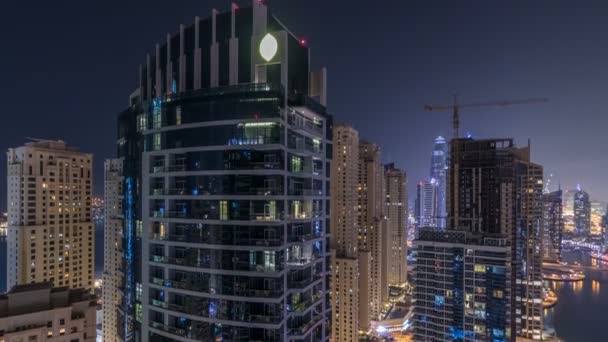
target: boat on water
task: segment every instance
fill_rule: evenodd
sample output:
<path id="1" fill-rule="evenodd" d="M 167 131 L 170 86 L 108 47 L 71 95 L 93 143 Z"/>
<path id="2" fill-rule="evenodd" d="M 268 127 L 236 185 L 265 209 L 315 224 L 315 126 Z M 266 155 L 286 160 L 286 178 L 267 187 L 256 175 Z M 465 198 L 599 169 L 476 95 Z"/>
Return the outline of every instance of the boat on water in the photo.
<path id="1" fill-rule="evenodd" d="M 608 262 L 608 254 L 593 252 L 592 251 L 591 256 L 592 258 L 598 260 L 605 262 Z"/>

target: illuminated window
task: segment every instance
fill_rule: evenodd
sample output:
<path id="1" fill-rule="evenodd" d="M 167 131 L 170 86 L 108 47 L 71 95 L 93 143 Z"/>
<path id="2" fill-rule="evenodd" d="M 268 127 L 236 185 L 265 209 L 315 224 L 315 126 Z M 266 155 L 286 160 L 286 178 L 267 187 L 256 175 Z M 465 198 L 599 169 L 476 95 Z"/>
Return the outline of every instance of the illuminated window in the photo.
<path id="1" fill-rule="evenodd" d="M 181 125 L 182 123 L 181 107 L 179 106 L 177 106 L 176 109 L 176 114 L 175 118 L 176 122 L 176 125 Z"/>
<path id="2" fill-rule="evenodd" d="M 504 294 L 502 290 L 493 290 L 493 297 L 498 298 L 503 298 L 504 296 Z"/>
<path id="3" fill-rule="evenodd" d="M 228 220 L 228 205 L 226 200 L 222 200 L 221 202 L 220 200 L 220 220 Z"/>
<path id="4" fill-rule="evenodd" d="M 291 156 L 291 171 L 294 172 L 303 172 L 302 157 L 296 156 Z"/>
<path id="5" fill-rule="evenodd" d="M 160 133 L 155 133 L 153 136 L 153 150 L 160 150 L 161 148 L 161 137 Z"/>
<path id="6" fill-rule="evenodd" d="M 484 265 L 476 264 L 474 267 L 474 271 L 477 272 L 483 273 L 486 272 L 486 267 Z"/>
<path id="7" fill-rule="evenodd" d="M 147 117 L 145 114 L 141 114 L 137 116 L 137 131 L 141 132 L 146 130 L 147 128 Z"/>

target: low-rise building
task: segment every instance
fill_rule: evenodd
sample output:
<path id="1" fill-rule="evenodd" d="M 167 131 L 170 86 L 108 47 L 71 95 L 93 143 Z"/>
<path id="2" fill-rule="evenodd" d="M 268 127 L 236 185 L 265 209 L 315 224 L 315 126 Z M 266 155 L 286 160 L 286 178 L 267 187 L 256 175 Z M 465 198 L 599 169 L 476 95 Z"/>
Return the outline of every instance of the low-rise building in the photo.
<path id="1" fill-rule="evenodd" d="M 0 342 L 37 342 L 52 341 L 79 342 L 96 341 L 96 297 L 86 289 L 53 288 L 51 283 L 35 283 L 33 284 L 14 286 L 10 292 L 0 296 Z"/>

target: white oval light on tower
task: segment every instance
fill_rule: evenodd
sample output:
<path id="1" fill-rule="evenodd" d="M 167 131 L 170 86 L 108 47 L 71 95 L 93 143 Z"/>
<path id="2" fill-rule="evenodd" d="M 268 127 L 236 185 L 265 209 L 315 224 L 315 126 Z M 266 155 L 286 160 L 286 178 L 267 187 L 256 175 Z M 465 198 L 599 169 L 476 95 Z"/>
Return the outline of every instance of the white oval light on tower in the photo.
<path id="1" fill-rule="evenodd" d="M 278 50 L 278 43 L 275 37 L 269 33 L 264 36 L 264 37 L 261 41 L 259 47 L 259 51 L 262 58 L 268 62 L 274 58 Z"/>

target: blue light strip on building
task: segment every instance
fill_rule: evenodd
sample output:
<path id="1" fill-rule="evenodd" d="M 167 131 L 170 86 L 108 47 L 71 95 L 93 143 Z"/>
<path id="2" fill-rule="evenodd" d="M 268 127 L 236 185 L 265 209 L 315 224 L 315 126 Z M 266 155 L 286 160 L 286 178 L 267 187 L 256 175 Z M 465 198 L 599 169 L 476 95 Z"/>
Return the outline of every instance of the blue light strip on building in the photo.
<path id="1" fill-rule="evenodd" d="M 126 275 L 125 294 L 125 301 L 126 307 L 124 324 L 125 322 L 125 340 L 128 341 L 132 340 L 132 330 L 133 294 L 133 283 L 134 279 L 133 272 L 133 247 L 133 236 L 134 232 L 133 225 L 133 181 L 131 177 L 127 177 L 125 183 L 126 187 L 125 196 L 126 201 L 125 220 L 126 235 L 125 262 Z"/>

